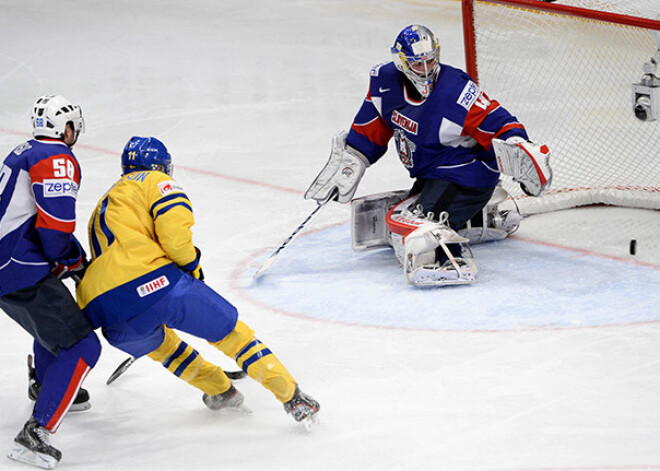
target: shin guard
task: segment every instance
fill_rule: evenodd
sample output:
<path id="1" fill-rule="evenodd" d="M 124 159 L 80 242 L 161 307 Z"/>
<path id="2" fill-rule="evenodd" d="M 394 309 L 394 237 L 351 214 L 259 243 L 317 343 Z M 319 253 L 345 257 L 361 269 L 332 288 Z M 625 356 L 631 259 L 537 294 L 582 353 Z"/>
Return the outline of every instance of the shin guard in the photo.
<path id="1" fill-rule="evenodd" d="M 255 339 L 253 330 L 239 319 L 234 330 L 226 338 L 211 344 L 227 355 L 235 359 L 238 365 L 253 379 L 259 382 L 267 389 L 272 392 L 279 401 L 284 403 L 292 398 L 297 384 L 294 379 L 279 360 L 275 356 L 261 341 Z"/>

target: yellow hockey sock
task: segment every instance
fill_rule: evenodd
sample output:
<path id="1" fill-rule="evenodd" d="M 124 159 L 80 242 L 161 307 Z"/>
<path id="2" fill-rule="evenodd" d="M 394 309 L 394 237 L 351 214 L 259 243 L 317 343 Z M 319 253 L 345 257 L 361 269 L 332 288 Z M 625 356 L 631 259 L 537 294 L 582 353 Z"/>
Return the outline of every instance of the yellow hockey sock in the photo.
<path id="1" fill-rule="evenodd" d="M 231 387 L 231 381 L 221 368 L 203 359 L 199 353 L 185 342 L 183 342 L 173 330 L 164 326 L 165 337 L 161 345 L 147 356 L 160 363 L 168 370 L 176 376 L 211 396 L 225 392 Z"/>
<path id="2" fill-rule="evenodd" d="M 268 348 L 268 347 L 254 337 L 254 331 L 239 319 L 234 330 L 223 339 L 211 344 L 227 355 L 235 359 L 239 366 L 252 378 L 261 383 L 264 387 L 272 392 L 279 401 L 284 403 L 291 399 L 295 391 L 296 383 L 294 379 L 282 364 Z"/>

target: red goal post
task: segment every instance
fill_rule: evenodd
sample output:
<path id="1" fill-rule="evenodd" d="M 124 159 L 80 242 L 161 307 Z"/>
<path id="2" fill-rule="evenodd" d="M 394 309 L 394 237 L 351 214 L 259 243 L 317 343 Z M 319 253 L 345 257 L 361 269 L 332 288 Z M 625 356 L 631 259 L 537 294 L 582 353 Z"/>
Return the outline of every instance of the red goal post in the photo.
<path id="1" fill-rule="evenodd" d="M 464 37 L 467 71 L 490 97 L 500 102 L 525 125 L 532 141 L 548 144 L 553 153 L 551 160 L 554 176 L 552 187 L 541 199 L 527 198 L 514 184 L 504 184 L 525 214 L 529 214 L 594 204 L 603 204 L 660 210 L 660 120 L 642 122 L 634 116 L 632 87 L 644 74 L 643 67 L 660 48 L 653 31 L 660 31 L 659 13 L 656 0 L 562 0 L 560 4 L 536 0 L 462 0 Z"/>

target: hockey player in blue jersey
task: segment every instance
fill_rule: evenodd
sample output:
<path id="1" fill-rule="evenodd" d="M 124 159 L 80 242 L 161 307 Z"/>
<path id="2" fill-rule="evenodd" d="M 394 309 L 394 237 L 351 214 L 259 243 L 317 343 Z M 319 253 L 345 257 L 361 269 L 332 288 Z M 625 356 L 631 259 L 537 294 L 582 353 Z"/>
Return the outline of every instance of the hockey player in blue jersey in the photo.
<path id="1" fill-rule="evenodd" d="M 33 106 L 32 121 L 34 138 L 16 147 L 6 158 L 0 171 L 0 308 L 34 337 L 35 368 L 29 391 L 31 398 L 36 400 L 32 415 L 15 439 L 9 458 L 44 468 L 54 468 L 61 458 L 61 452 L 49 444 L 49 435 L 57 430 L 67 412 L 77 400 L 79 406 L 84 406 L 89 396 L 80 386 L 99 358 L 101 347 L 92 327 L 61 279 L 76 273 L 80 275 L 86 263 L 85 254 L 80 244 L 73 234 L 76 222 L 76 198 L 81 179 L 80 165 L 71 150 L 84 126 L 81 109 L 61 96 L 40 97 Z"/>
<path id="2" fill-rule="evenodd" d="M 477 269 L 466 243 L 468 239 L 456 233 L 489 203 L 502 173 L 512 176 L 528 195 L 540 196 L 552 182 L 548 147 L 531 143 L 523 125 L 495 100 L 490 99 L 465 72 L 440 62 L 440 48 L 434 34 L 423 25 L 411 25 L 400 31 L 391 50 L 393 60 L 371 68 L 369 89 L 348 133 L 342 132 L 334 136 L 331 158 L 304 195 L 324 205 L 332 197 L 343 203 L 351 201 L 366 168 L 375 163 L 384 155 L 391 140 L 402 163 L 415 181 L 410 192 L 391 192 L 367 201 L 370 212 L 375 206 L 384 213 L 377 216 L 378 224 L 361 224 L 365 217 L 354 217 L 354 247 L 364 240 L 386 242 L 393 246 L 409 283 L 423 286 L 474 282 Z M 367 231 L 366 226 L 384 229 L 378 234 Z"/>

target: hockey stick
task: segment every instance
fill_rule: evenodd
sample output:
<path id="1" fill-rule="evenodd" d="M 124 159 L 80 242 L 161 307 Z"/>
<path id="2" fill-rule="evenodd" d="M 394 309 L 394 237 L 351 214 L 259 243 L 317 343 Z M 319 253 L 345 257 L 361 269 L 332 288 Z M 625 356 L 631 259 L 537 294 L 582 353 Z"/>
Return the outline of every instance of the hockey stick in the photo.
<path id="1" fill-rule="evenodd" d="M 120 376 L 137 360 L 133 357 L 129 357 L 129 358 L 123 361 L 115 370 L 109 377 L 107 381 L 106 380 L 106 385 L 110 385 L 113 382 Z"/>
<path id="2" fill-rule="evenodd" d="M 129 357 L 120 364 L 116 369 L 109 377 L 105 385 L 109 385 L 113 382 L 125 372 L 137 359 L 133 357 Z M 242 379 L 247 376 L 246 372 L 242 370 L 238 370 L 236 371 L 224 371 L 228 378 L 234 380 L 238 380 Z"/>
<path id="3" fill-rule="evenodd" d="M 253 276 L 255 280 L 259 277 L 274 264 L 278 256 L 292 241 L 297 235 L 313 217 L 313 216 L 319 212 L 321 208 L 325 206 L 329 201 L 333 200 L 336 194 L 336 190 L 329 199 L 323 202 L 318 202 L 317 206 L 314 210 L 274 252 L 270 256 L 258 269 Z"/>

